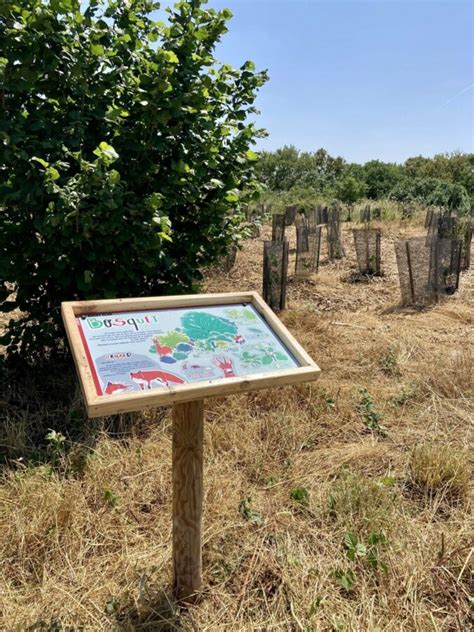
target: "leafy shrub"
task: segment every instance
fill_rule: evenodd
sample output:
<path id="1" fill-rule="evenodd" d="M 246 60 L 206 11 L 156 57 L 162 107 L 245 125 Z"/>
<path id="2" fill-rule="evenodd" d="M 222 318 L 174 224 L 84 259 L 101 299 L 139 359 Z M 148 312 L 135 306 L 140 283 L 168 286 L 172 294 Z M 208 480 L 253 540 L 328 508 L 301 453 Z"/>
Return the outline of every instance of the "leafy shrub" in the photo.
<path id="1" fill-rule="evenodd" d="M 327 203 L 334 197 L 347 204 L 353 204 L 365 195 L 370 201 L 388 199 L 411 204 L 431 204 L 457 210 L 467 211 L 474 203 L 474 154 L 458 152 L 436 155 L 432 158 L 414 157 L 408 159 L 404 165 L 373 160 L 362 164 L 348 163 L 340 156 L 333 157 L 323 147 L 314 152 L 300 152 L 295 146 L 285 146 L 273 152 L 261 152 L 257 168 L 258 178 L 268 191 L 264 199 L 269 200 L 268 193 L 273 193 L 272 201 L 276 202 L 279 208 L 285 204 L 300 204 L 303 200 L 309 204 Z"/>
<path id="2" fill-rule="evenodd" d="M 438 206 L 460 211 L 468 211 L 470 207 L 470 201 L 469 196 L 464 186 L 456 183 L 452 183 L 436 178 L 424 177 L 426 178 L 405 178 L 394 187 L 390 193 L 390 198 L 397 201 L 406 203 L 419 202 L 423 202 L 429 205 Z"/>
<path id="3" fill-rule="evenodd" d="M 379 160 L 372 160 L 363 164 L 362 179 L 366 186 L 367 197 L 370 199 L 379 199 L 387 196 L 394 187 L 399 182 L 403 175 L 403 171 L 401 166 L 393 163 L 385 163 Z"/>
<path id="4" fill-rule="evenodd" d="M 11 323 L 5 340 L 10 352 L 42 353 L 45 347 L 57 349 L 62 338 L 59 307 L 61 300 L 108 298 L 117 296 L 169 294 L 193 289 L 202 269 L 216 261 L 235 238 L 241 209 L 257 192 L 252 169 L 257 156 L 250 147 L 260 132 L 247 118 L 259 87 L 266 81 L 266 73 L 257 73 L 249 60 L 238 69 L 217 63 L 213 53 L 232 13 L 202 8 L 202 0 L 178 3 L 169 13 L 169 25 L 154 21 L 151 12 L 160 6 L 152 0 L 113 2 L 66 0 L 28 0 L 0 5 L 0 79 L 2 86 L 0 132 L 0 210 L 0 305 L 4 312 L 18 307 L 24 315 Z"/>

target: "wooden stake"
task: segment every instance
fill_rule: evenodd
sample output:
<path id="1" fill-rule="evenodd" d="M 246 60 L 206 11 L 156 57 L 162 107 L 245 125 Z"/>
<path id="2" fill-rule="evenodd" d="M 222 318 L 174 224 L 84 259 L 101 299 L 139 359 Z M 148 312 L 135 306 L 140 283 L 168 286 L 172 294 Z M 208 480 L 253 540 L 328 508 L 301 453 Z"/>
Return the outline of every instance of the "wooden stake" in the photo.
<path id="1" fill-rule="evenodd" d="M 173 408 L 173 451 L 172 455 L 173 503 L 173 545 L 174 587 L 177 598 L 189 602 L 194 601 L 201 586 L 202 558 L 202 516 L 203 494 L 203 399 L 186 403 L 175 404 Z"/>
<path id="2" fill-rule="evenodd" d="M 411 292 L 412 302 L 415 302 L 415 292 L 413 274 L 411 260 L 410 250 L 409 243 L 408 239 L 405 243 L 406 249 L 407 264 L 408 268 L 410 284 L 410 288 Z"/>

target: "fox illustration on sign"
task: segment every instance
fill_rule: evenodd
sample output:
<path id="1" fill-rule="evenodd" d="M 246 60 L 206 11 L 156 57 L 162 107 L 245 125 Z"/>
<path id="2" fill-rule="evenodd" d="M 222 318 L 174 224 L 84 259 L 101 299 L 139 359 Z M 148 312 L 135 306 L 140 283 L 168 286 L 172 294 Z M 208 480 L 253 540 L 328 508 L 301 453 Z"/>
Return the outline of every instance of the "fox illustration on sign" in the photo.
<path id="1" fill-rule="evenodd" d="M 151 384 L 153 381 L 157 381 L 162 384 L 168 386 L 171 384 L 181 384 L 186 383 L 184 379 L 171 373 L 159 370 L 152 370 L 148 371 L 139 371 L 130 373 L 130 377 L 135 383 L 139 385 L 141 390 L 145 390 L 145 385 L 148 389 L 152 388 Z"/>

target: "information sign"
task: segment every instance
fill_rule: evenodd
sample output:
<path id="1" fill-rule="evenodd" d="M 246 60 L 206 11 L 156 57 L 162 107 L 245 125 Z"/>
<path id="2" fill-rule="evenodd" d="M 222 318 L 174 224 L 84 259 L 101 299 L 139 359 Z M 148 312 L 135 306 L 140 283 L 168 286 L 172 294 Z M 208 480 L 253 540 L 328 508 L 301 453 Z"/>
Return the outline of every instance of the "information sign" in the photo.
<path id="1" fill-rule="evenodd" d="M 320 369 L 256 292 L 237 293 L 72 302 L 62 303 L 62 314 L 88 412 L 89 417 L 134 411 L 156 406 L 173 405 L 173 560 L 175 589 L 178 598 L 191 601 L 201 589 L 202 563 L 203 437 L 203 398 L 314 380 L 318 377 Z"/>
<path id="2" fill-rule="evenodd" d="M 179 401 L 190 401 L 202 397 L 314 379 L 318 376 L 319 369 L 256 292 L 168 297 L 88 302 L 67 302 L 62 305 L 63 316 L 74 357 L 80 375 L 89 417 L 143 409 L 150 406 L 164 405 Z"/>

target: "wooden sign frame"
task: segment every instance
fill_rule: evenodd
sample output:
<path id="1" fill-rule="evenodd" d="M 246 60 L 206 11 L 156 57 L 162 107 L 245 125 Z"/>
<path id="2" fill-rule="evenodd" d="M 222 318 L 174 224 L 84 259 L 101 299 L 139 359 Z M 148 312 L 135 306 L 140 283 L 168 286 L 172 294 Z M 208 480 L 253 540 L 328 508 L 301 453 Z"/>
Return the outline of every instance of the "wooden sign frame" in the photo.
<path id="1" fill-rule="evenodd" d="M 148 408 L 189 402 L 213 396 L 222 396 L 227 394 L 316 380 L 321 370 L 256 292 L 226 293 L 86 301 L 63 302 L 61 307 L 63 320 L 75 363 L 79 376 L 88 416 L 93 417 L 144 410 Z M 97 395 L 89 359 L 76 321 L 76 317 L 105 313 L 113 313 L 176 308 L 208 307 L 239 304 L 252 305 L 262 317 L 266 324 L 298 363 L 299 367 L 272 371 L 240 377 L 221 378 L 173 386 L 164 386 L 160 389 L 116 395 L 112 398 Z"/>
<path id="2" fill-rule="evenodd" d="M 315 380 L 319 375 L 320 369 L 289 332 L 256 292 L 196 295 L 71 302 L 63 302 L 61 307 L 63 319 L 79 376 L 88 415 L 92 417 L 141 410 L 146 408 L 173 405 L 172 460 L 173 511 L 173 554 L 174 590 L 179 599 L 188 602 L 193 601 L 201 590 L 202 576 L 203 449 L 203 398 L 211 396 L 220 396 L 238 392 Z M 171 386 L 162 384 L 159 388 L 132 392 L 111 397 L 102 395 L 94 364 L 84 331 L 77 321 L 79 317 L 109 314 L 192 308 L 213 308 L 227 306 L 252 306 L 295 365 L 289 368 L 239 376 L 233 376 Z"/>

